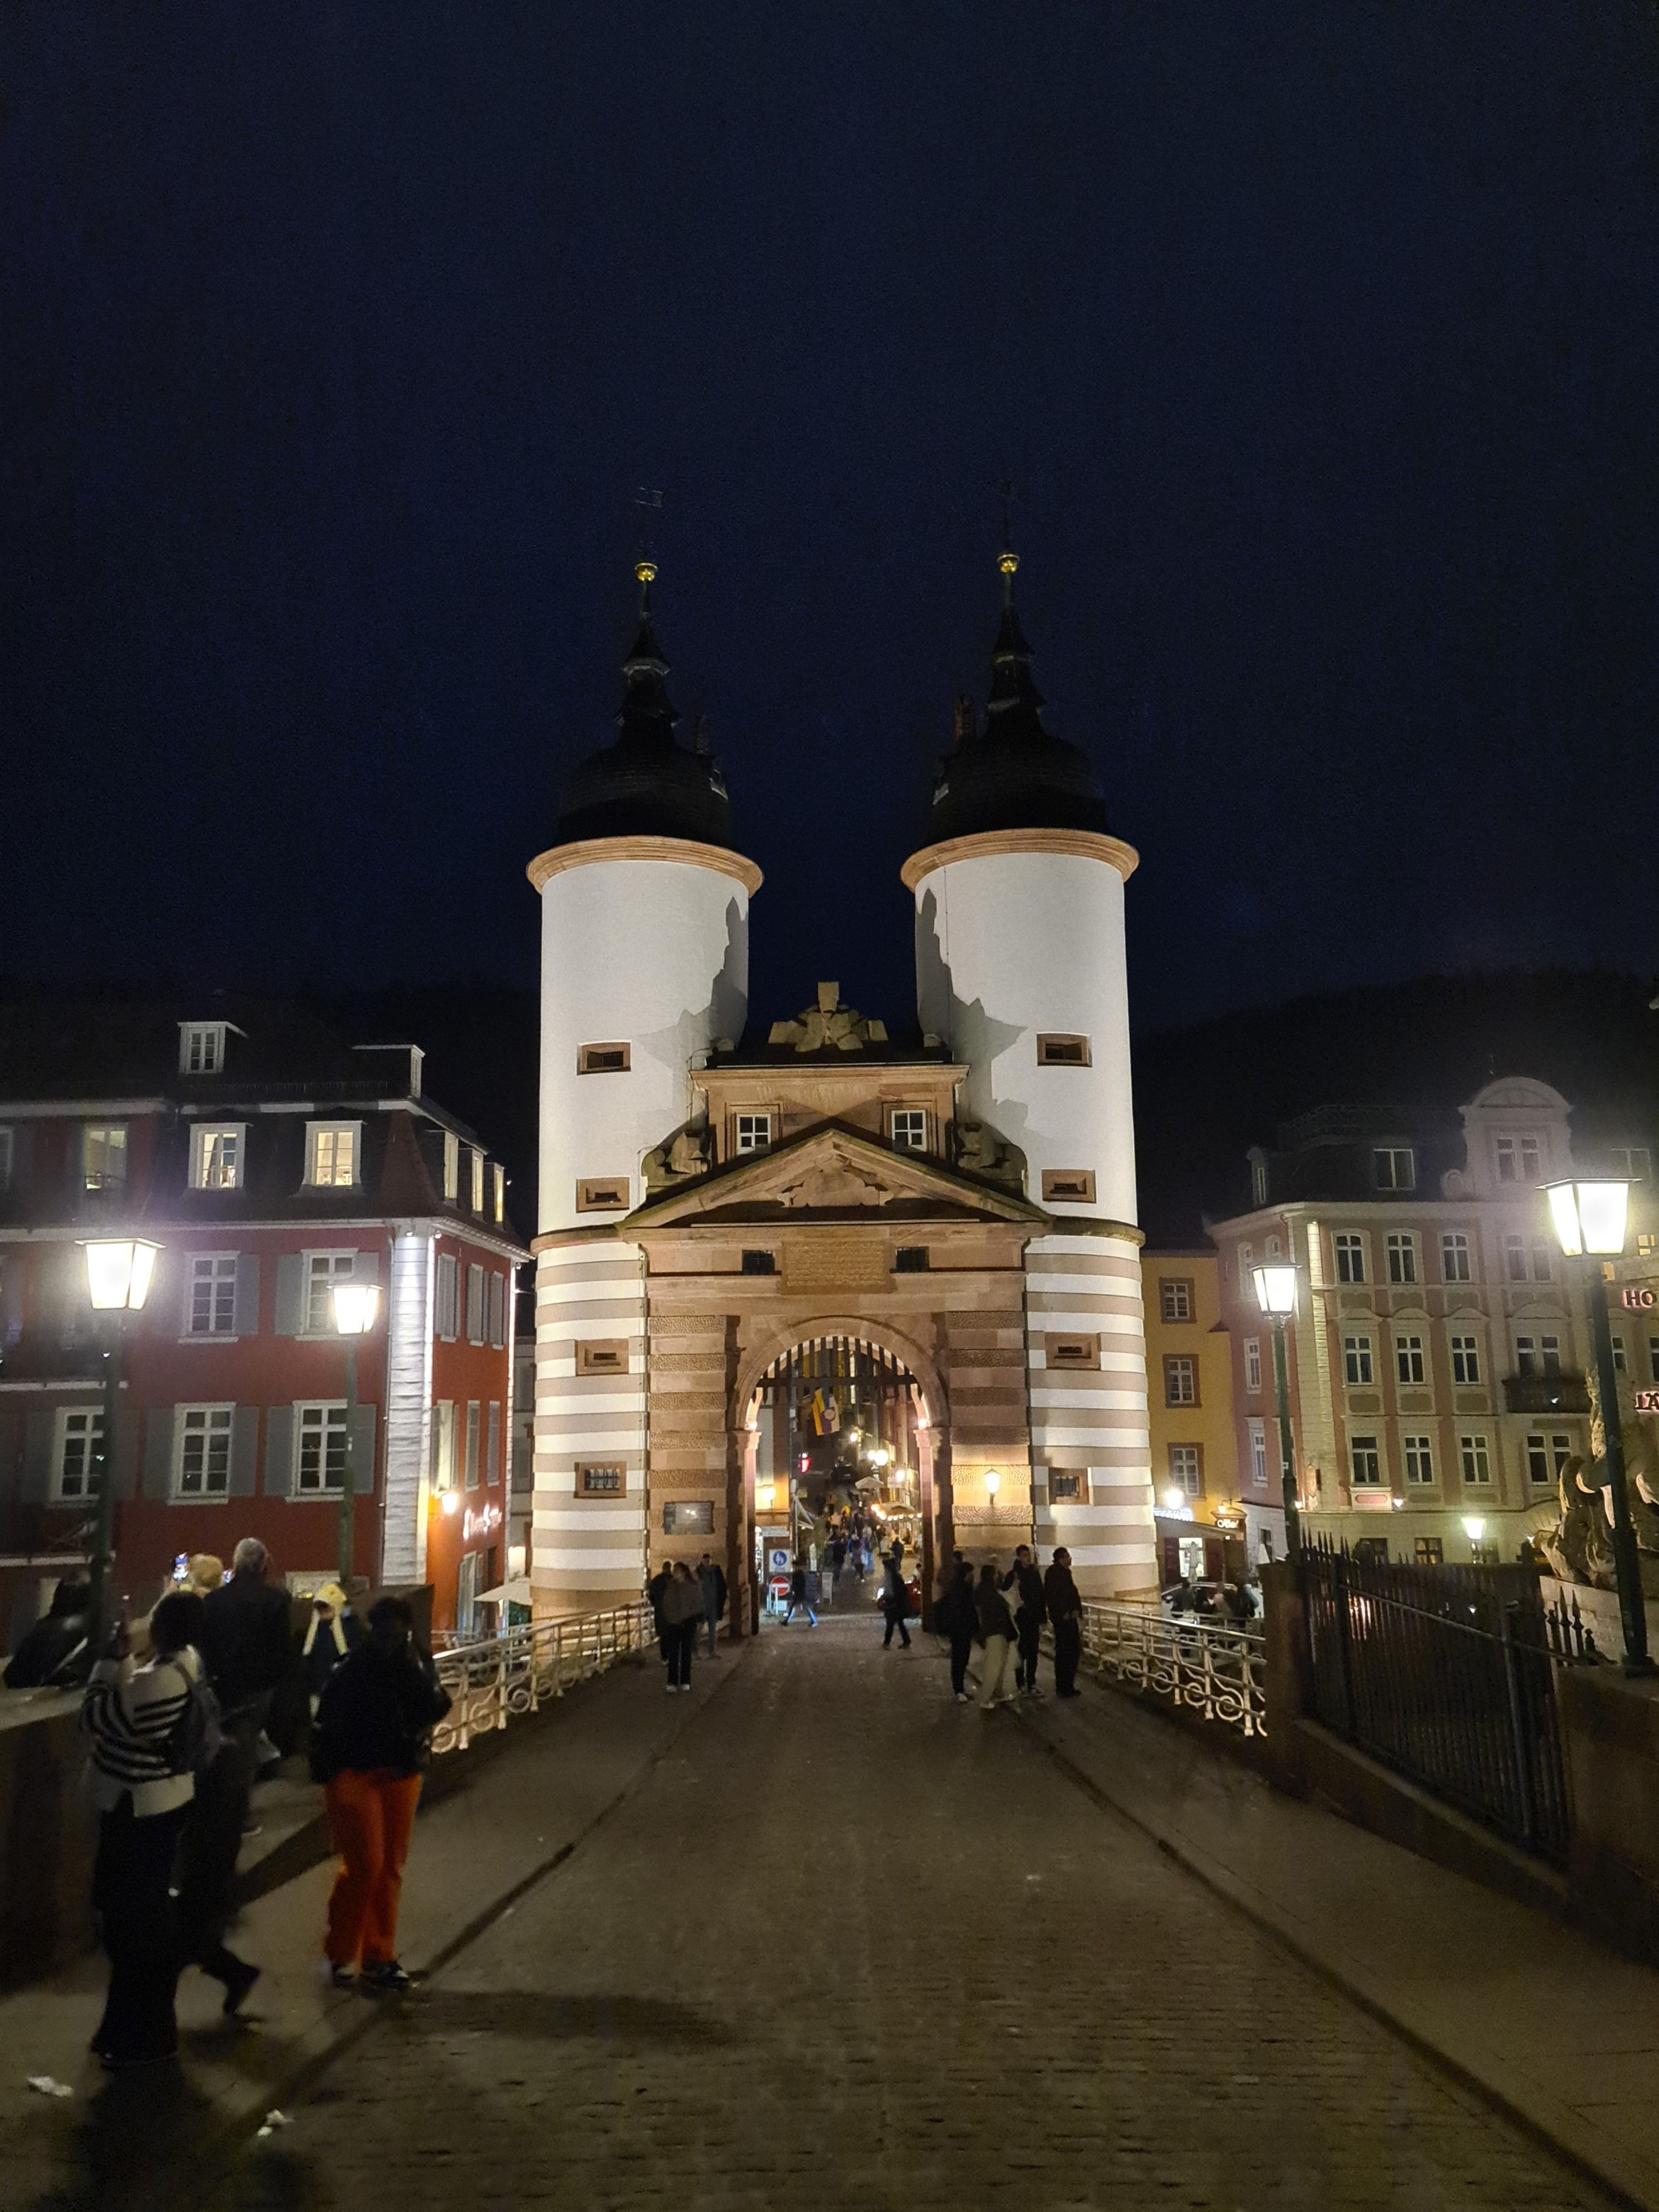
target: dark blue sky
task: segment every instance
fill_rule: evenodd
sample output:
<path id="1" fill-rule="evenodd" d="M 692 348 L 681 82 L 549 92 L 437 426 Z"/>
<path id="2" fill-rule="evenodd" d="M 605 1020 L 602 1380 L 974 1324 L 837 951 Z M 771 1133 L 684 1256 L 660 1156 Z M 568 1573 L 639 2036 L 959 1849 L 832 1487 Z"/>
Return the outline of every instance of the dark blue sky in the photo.
<path id="1" fill-rule="evenodd" d="M 1131 892 L 1135 1013 L 1147 1027 L 1308 988 L 1519 962 L 1656 963 L 1653 758 L 1659 680 L 1659 33 L 1635 0 L 1056 0 L 845 5 L 256 4 L 144 8 L 17 0 L 1 20 L 0 627 L 7 911 L 0 966 L 15 975 L 147 972 L 256 985 L 535 974 L 538 919 L 522 865 L 550 836 L 563 770 L 608 734 L 627 632 L 636 484 L 661 485 L 659 617 L 683 712 L 708 711 L 748 849 L 769 874 L 754 915 L 755 1012 L 787 1012 L 827 974 L 868 1008 L 902 1019 L 910 994 L 908 902 L 896 881 L 959 686 L 982 691 L 995 608 L 996 477 L 1015 476 L 1023 610 L 1054 727 L 1093 749 L 1116 826 L 1145 855 Z"/>

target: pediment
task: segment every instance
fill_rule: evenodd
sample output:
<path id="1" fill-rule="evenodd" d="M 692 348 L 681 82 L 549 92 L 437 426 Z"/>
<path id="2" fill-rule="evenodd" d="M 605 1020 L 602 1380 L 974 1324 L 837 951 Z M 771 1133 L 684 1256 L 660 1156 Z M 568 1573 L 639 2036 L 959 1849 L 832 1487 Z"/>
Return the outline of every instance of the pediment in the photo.
<path id="1" fill-rule="evenodd" d="M 826 1121 L 769 1152 L 725 1165 L 653 1199 L 629 1216 L 626 1229 L 716 1220 L 842 1219 L 883 1216 L 910 1219 L 993 1220 L 1042 1224 L 1048 1217 L 1023 1198 L 961 1174 L 928 1155 L 898 1152 L 844 1124 Z"/>

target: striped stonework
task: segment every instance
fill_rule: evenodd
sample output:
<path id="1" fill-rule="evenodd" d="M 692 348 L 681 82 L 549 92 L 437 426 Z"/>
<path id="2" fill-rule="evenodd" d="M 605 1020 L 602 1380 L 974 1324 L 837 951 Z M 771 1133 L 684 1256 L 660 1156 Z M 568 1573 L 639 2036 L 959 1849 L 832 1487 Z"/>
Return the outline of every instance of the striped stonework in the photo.
<path id="1" fill-rule="evenodd" d="M 1024 1351 L 1029 1392 L 1032 1462 L 1032 1515 L 1040 1555 L 1057 1543 L 1069 1547 L 1080 1589 L 1103 1597 L 1155 1591 L 1157 1585 L 1140 1261 L 1138 1243 L 1128 1237 L 1054 1234 L 1035 1239 L 1027 1246 Z M 1098 1367 L 1050 1367 L 1047 1347 L 1057 1334 L 1098 1340 Z M 1051 1469 L 1082 1475 L 1079 1498 L 1051 1502 L 1048 1480 Z"/>
<path id="2" fill-rule="evenodd" d="M 1030 1534 L 1030 1454 L 1026 1418 L 1024 1319 L 1019 1300 L 1019 1276 L 1013 1271 L 949 1285 L 938 1322 L 941 1365 L 948 1394 L 951 1512 L 954 1542 L 972 1557 L 997 1556 L 1005 1564 L 1013 1547 Z M 993 1496 L 988 1478 L 994 1470 L 998 1486 Z"/>
<path id="3" fill-rule="evenodd" d="M 537 1260 L 533 1454 L 534 1493 L 531 1566 L 533 1611 L 539 1619 L 636 1601 L 642 1586 L 647 1516 L 647 1403 L 644 1262 L 639 1246 L 619 1240 L 583 1240 L 542 1249 Z M 578 1495 L 577 1468 L 583 1462 L 622 1466 L 627 1488 L 620 1494 L 589 1498 Z M 579 1346 L 589 1341 L 626 1345 L 626 1373 L 579 1373 Z"/>

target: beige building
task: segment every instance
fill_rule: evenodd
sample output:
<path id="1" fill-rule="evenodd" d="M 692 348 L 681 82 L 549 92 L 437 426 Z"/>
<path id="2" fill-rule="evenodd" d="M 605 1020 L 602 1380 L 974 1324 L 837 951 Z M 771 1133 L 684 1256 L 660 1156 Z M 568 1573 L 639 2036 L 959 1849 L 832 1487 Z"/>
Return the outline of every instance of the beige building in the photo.
<path id="1" fill-rule="evenodd" d="M 1231 1346 L 1221 1315 L 1218 1258 L 1213 1248 L 1143 1250 L 1141 1270 L 1146 1352 L 1149 1426 L 1160 1583 L 1166 1586 L 1185 1574 L 1194 1579 L 1237 1577 L 1257 1553 L 1249 1541 L 1249 1512 L 1240 1498 Z"/>

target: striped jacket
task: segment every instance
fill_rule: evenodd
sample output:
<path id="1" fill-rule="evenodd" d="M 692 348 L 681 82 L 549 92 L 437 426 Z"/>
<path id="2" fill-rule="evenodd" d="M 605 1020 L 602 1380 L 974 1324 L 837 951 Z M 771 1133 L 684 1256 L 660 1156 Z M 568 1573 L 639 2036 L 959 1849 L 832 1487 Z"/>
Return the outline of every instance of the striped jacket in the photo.
<path id="1" fill-rule="evenodd" d="M 173 1771 L 167 1743 L 190 1699 L 186 1673 L 193 1679 L 200 1665 L 194 1650 L 187 1651 L 137 1668 L 131 1658 L 100 1661 L 89 1680 L 82 1706 L 82 1728 L 90 1739 L 96 1801 L 101 1812 L 115 1809 L 124 1792 L 131 1792 L 135 1816 L 144 1817 L 175 1809 L 193 1798 L 193 1776 Z"/>

